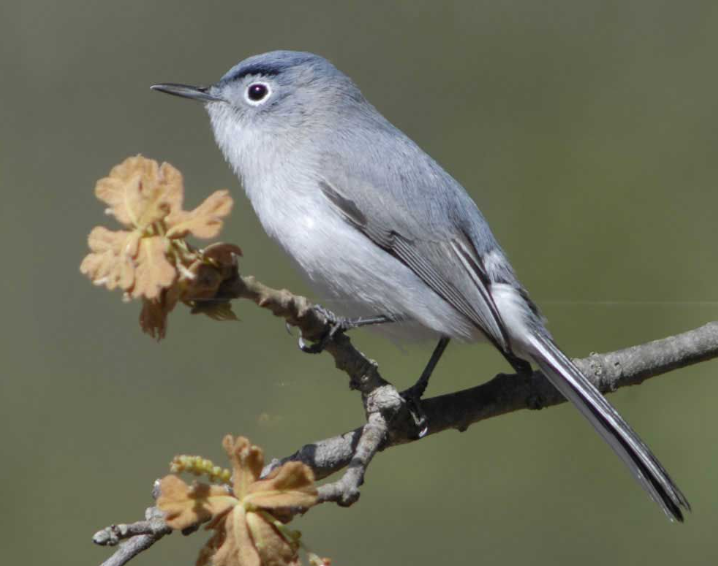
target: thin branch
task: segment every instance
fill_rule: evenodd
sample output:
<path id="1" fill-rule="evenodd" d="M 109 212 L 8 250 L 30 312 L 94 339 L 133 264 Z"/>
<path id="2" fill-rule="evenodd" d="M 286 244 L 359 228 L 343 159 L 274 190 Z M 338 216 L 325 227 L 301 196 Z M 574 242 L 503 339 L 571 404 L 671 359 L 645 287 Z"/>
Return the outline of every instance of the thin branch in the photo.
<path id="1" fill-rule="evenodd" d="M 166 525 L 163 514 L 157 507 L 149 507 L 145 514 L 146 520 L 128 524 L 111 525 L 93 535 L 93 543 L 104 546 L 115 546 L 119 544 L 119 547 L 109 559 L 103 562 L 101 566 L 123 566 L 133 558 L 142 552 L 148 549 L 155 543 L 166 535 L 171 534 L 172 529 Z"/>
<path id="2" fill-rule="evenodd" d="M 369 464 L 386 439 L 389 431 L 389 425 L 380 412 L 375 412 L 369 415 L 368 423 L 362 427 L 359 441 L 353 451 L 353 455 L 342 478 L 335 482 L 326 484 L 319 488 L 319 503 L 335 502 L 342 506 L 350 506 L 358 500 L 360 495 L 359 488 L 364 482 L 364 477 Z"/>
<path id="3" fill-rule="evenodd" d="M 276 316 L 282 318 L 289 324 L 298 328 L 304 338 L 311 340 L 319 340 L 330 330 L 330 322 L 320 309 L 315 309 L 310 301 L 304 297 L 295 295 L 285 289 L 279 290 L 264 285 L 251 276 L 237 276 L 226 281 L 220 290 L 221 298 L 228 299 L 249 299 L 261 307 L 269 310 Z M 346 372 L 350 379 L 350 388 L 358 390 L 365 396 L 389 383 L 380 376 L 377 363 L 366 356 L 352 345 L 351 341 L 346 335 L 340 334 L 327 344 L 325 350 L 334 358 L 337 369 Z"/>
<path id="4" fill-rule="evenodd" d="M 587 377 L 604 393 L 610 393 L 622 387 L 641 384 L 646 380 L 674 370 L 718 357 L 718 322 L 713 322 L 681 334 L 606 354 L 593 354 L 587 358 L 574 360 Z M 429 429 L 427 436 L 450 429 L 463 431 L 476 422 L 524 409 L 536 410 L 564 403 L 564 399 L 540 372 L 536 372 L 530 377 L 513 374 L 500 374 L 484 384 L 468 389 L 423 400 L 422 405 L 428 419 Z M 316 470 L 319 479 L 350 465 L 352 458 L 352 440 L 361 429 L 306 445 L 284 460 L 299 460 Z M 393 424 L 385 448 L 417 440 L 413 423 L 408 419 Z"/>
<path id="5" fill-rule="evenodd" d="M 336 482 L 322 486 L 319 495 L 320 502 L 336 502 L 344 507 L 356 502 L 360 495 L 359 488 L 363 483 L 366 471 L 373 457 L 385 442 L 390 432 L 390 426 L 400 414 L 406 412 L 404 402 L 396 388 L 382 377 L 375 362 L 356 349 L 347 336 L 340 334 L 327 343 L 325 349 L 334 358 L 336 367 L 346 373 L 350 379 L 350 388 L 361 391 L 367 423 L 350 436 L 348 447 L 351 453 L 344 476 Z M 283 318 L 288 324 L 298 327 L 303 337 L 313 340 L 320 340 L 329 330 L 331 322 L 321 309 L 315 309 L 306 298 L 294 295 L 286 290 L 275 290 L 259 282 L 253 277 L 242 277 L 238 274 L 221 289 L 225 297 L 250 299 L 261 307 L 268 309 L 276 316 Z M 265 475 L 286 460 L 275 460 L 263 470 Z M 315 470 L 315 474 L 322 474 L 321 470 Z"/>

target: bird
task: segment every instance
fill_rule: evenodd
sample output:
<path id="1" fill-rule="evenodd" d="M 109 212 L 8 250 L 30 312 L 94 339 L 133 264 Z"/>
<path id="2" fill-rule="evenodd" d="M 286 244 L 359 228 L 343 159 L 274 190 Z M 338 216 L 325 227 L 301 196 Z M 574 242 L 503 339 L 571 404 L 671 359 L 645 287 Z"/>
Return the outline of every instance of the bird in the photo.
<path id="1" fill-rule="evenodd" d="M 432 338 L 438 341 L 426 370 L 411 392 L 414 401 L 423 394 L 428 377 L 451 340 L 492 343 L 518 373 L 528 373 L 534 365 L 598 432 L 669 519 L 682 522 L 691 505 L 652 452 L 601 393 L 556 344 L 536 304 L 530 298 L 480 210 L 464 188 L 413 141 L 384 117 L 364 96 L 353 80 L 323 57 L 312 53 L 282 50 L 251 56 L 233 67 L 211 87 L 162 82 L 151 89 L 204 103 L 217 145 L 241 183 L 266 233 L 280 244 L 322 299 L 330 302 L 341 317 L 340 331 L 359 325 L 385 323 L 397 339 L 418 340 Z"/>

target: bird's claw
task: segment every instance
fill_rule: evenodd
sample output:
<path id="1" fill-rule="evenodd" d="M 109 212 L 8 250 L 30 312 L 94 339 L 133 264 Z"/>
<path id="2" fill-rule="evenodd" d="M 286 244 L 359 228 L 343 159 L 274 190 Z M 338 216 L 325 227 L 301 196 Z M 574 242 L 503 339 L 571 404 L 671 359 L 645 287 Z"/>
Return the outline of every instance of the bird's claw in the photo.
<path id="1" fill-rule="evenodd" d="M 407 405 L 407 409 L 413 421 L 415 426 L 418 431 L 417 438 L 422 438 L 428 433 L 428 418 L 421 405 L 421 396 L 424 391 L 420 391 L 414 386 L 400 393 L 401 396 Z"/>
<path id="2" fill-rule="evenodd" d="M 326 336 L 317 342 L 309 344 L 305 341 L 302 335 L 300 329 L 300 335 L 298 339 L 298 346 L 301 351 L 305 353 L 312 354 L 318 354 L 322 352 L 325 348 L 329 340 L 325 340 Z"/>
<path id="3" fill-rule="evenodd" d="M 339 317 L 332 312 L 320 305 L 314 305 L 313 310 L 325 318 L 329 326 L 329 330 L 316 342 L 309 344 L 305 341 L 300 330 L 299 332 L 298 345 L 302 352 L 312 354 L 320 354 L 332 340 L 342 333 L 354 327 L 353 321 L 343 317 Z"/>
<path id="4" fill-rule="evenodd" d="M 329 327 L 328 331 L 317 341 L 312 344 L 307 344 L 300 333 L 298 341 L 299 348 L 305 353 L 316 354 L 320 353 L 325 349 L 328 344 L 340 335 L 347 331 L 364 326 L 379 324 L 393 321 L 394 319 L 387 316 L 363 317 L 353 319 L 344 317 L 339 317 L 329 310 L 319 305 L 314 305 L 313 310 L 325 318 Z"/>

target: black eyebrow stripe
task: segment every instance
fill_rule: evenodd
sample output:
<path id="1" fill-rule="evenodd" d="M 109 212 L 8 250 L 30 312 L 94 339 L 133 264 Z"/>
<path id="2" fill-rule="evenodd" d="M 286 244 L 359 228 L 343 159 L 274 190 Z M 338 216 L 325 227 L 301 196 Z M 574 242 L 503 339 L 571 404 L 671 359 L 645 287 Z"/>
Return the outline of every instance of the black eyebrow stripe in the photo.
<path id="1" fill-rule="evenodd" d="M 225 78 L 225 81 L 231 81 L 238 80 L 251 75 L 275 76 L 279 74 L 280 70 L 276 66 L 272 67 L 265 65 L 258 64 L 256 65 L 252 65 L 237 70 L 237 72 Z"/>

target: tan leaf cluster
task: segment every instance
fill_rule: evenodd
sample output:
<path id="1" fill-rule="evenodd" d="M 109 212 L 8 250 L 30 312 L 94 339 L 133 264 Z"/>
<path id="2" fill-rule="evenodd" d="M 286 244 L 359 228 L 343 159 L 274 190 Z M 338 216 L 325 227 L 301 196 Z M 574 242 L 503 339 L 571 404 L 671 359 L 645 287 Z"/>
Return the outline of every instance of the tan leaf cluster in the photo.
<path id="1" fill-rule="evenodd" d="M 123 225 L 124 229 L 113 231 L 101 226 L 94 228 L 87 239 L 91 252 L 84 258 L 80 268 L 95 284 L 124 291 L 126 298 L 142 299 L 144 303 L 140 319 L 141 329 L 159 339 L 165 336 L 167 315 L 180 300 L 216 319 L 235 319 L 227 301 L 214 301 L 221 284 L 236 272 L 236 256 L 242 255 L 240 248 L 227 244 L 215 244 L 203 250 L 194 249 L 185 239 L 188 235 L 204 239 L 217 237 L 222 227 L 223 219 L 231 212 L 233 201 L 227 190 L 217 191 L 192 211 L 183 210 L 184 194 L 183 178 L 180 172 L 170 164 L 157 162 L 138 155 L 127 159 L 112 169 L 109 176 L 98 181 L 95 190 L 96 197 L 108 206 L 107 212 Z"/>
<path id="2" fill-rule="evenodd" d="M 175 475 L 168 475 L 163 479 L 161 484 L 162 494 L 160 507 L 165 514 L 167 522 L 175 529 L 182 529 L 211 520 L 214 516 L 221 513 L 233 505 L 235 500 L 223 486 L 205 484 L 196 482 L 189 485 Z"/>
<path id="3" fill-rule="evenodd" d="M 192 313 L 202 313 L 216 320 L 237 320 L 228 300 L 219 296 L 222 284 L 237 276 L 237 259 L 242 253 L 240 248 L 232 244 L 215 243 L 202 250 L 190 250 L 185 256 L 181 271 L 172 285 L 162 291 L 157 299 L 144 299 L 140 319 L 141 329 L 158 340 L 164 338 L 167 325 L 167 316 L 180 301 L 192 307 Z"/>
<path id="4" fill-rule="evenodd" d="M 317 494 L 312 470 L 300 462 L 289 462 L 276 469 L 264 479 L 259 479 L 264 463 L 263 451 L 245 438 L 227 436 L 222 442 L 232 464 L 232 493 L 224 487 L 195 483 L 190 486 L 176 476 L 170 475 L 161 480 L 158 507 L 165 513 L 167 524 L 174 529 L 184 529 L 206 522 L 214 534 L 203 548 L 197 561 L 197 566 L 290 566 L 299 565 L 299 535 L 283 525 L 292 518 L 292 511 L 297 508 L 306 509 L 316 504 Z"/>

